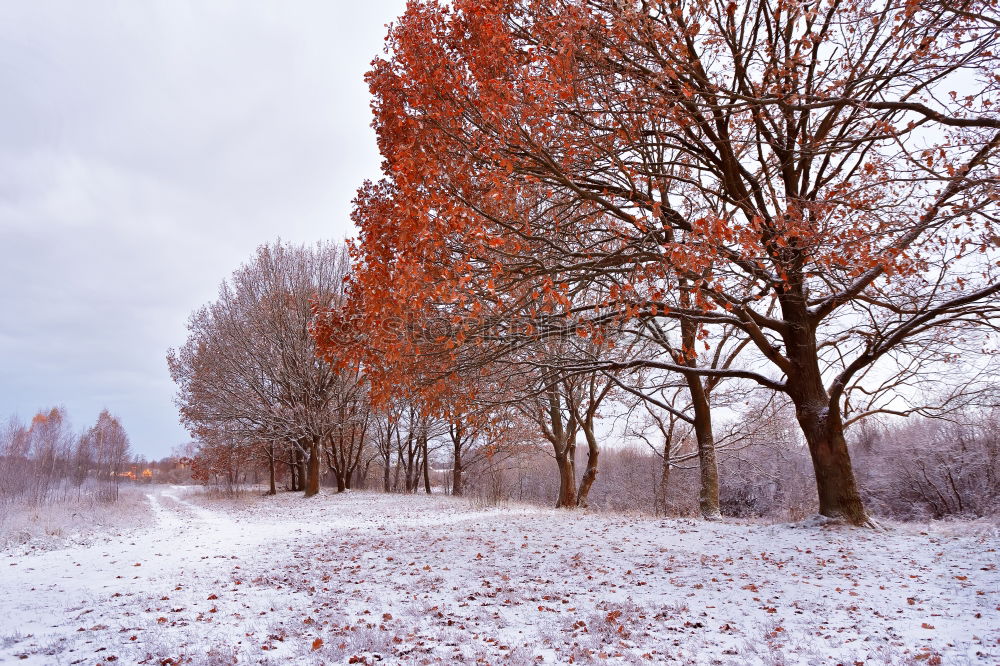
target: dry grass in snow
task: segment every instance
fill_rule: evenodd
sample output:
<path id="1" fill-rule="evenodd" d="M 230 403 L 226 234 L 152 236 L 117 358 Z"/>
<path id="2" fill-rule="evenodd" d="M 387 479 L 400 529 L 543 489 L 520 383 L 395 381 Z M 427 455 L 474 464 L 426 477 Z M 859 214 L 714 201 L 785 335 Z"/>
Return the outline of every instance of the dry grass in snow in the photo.
<path id="1" fill-rule="evenodd" d="M 0 502 L 0 550 L 21 555 L 74 545 L 85 545 L 114 539 L 122 536 L 124 532 L 140 527 L 149 526 L 152 520 L 152 514 L 146 495 L 148 488 L 136 487 L 122 487 L 117 503 L 102 501 L 93 493 L 84 493 L 78 499 L 69 494 L 63 501 L 54 501 L 40 505 L 33 505 L 15 498 Z"/>
<path id="2" fill-rule="evenodd" d="M 0 556 L 0 660 L 22 658 L 24 663 L 268 664 L 391 663 L 679 663 L 706 664 L 997 663 L 1000 658 L 1000 575 L 996 529 L 979 523 L 975 529 L 892 527 L 882 533 L 838 527 L 704 523 L 525 508 L 481 509 L 459 499 L 350 492 L 304 500 L 299 496 L 247 497 L 230 502 L 187 496 L 181 488 L 160 489 L 150 497 L 157 525 L 110 542 L 31 555 Z"/>

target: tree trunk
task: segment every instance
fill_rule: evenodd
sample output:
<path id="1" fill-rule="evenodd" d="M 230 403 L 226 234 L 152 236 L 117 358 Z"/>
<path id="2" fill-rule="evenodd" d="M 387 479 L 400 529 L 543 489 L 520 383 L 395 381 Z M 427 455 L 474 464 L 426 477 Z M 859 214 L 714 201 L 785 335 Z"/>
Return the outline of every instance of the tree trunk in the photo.
<path id="1" fill-rule="evenodd" d="M 306 472 L 307 474 L 307 466 L 305 454 L 300 446 L 296 446 L 295 449 L 296 453 L 295 454 L 298 467 L 298 490 L 305 490 L 307 483 Z"/>
<path id="2" fill-rule="evenodd" d="M 350 449 L 353 453 L 348 458 L 348 462 L 345 468 L 344 477 L 345 489 L 348 490 L 352 489 L 354 478 L 361 461 L 361 456 L 364 446 L 364 439 L 363 435 L 359 436 L 352 425 L 350 440 Z"/>
<path id="3" fill-rule="evenodd" d="M 399 480 L 402 469 L 403 471 L 404 463 L 403 452 L 401 443 L 397 443 L 399 447 L 397 454 L 397 460 L 393 476 L 392 487 L 392 491 L 398 491 L 399 487 Z"/>
<path id="4" fill-rule="evenodd" d="M 557 453 L 556 459 L 560 480 L 560 485 L 556 508 L 573 508 L 577 506 L 576 480 L 575 469 L 575 446 L 565 446 L 561 453 Z"/>
<path id="5" fill-rule="evenodd" d="M 410 493 L 413 489 L 412 479 L 413 475 L 414 456 L 412 442 L 409 442 L 405 459 L 402 465 L 403 471 L 403 485 L 405 493 Z"/>
<path id="6" fill-rule="evenodd" d="M 462 496 L 463 492 L 462 481 L 462 454 L 460 440 L 455 444 L 452 473 L 452 496 Z"/>
<path id="7" fill-rule="evenodd" d="M 600 452 L 595 433 L 592 418 L 588 417 L 583 426 L 584 433 L 588 444 L 588 451 L 587 466 L 584 474 L 581 480 L 577 495 L 577 506 L 584 508 L 588 506 L 587 501 L 590 489 L 596 479 L 598 472 L 598 460 Z"/>
<path id="8" fill-rule="evenodd" d="M 307 465 L 307 474 L 305 490 L 305 497 L 311 497 L 319 493 L 320 483 L 320 464 L 318 443 L 314 441 L 310 443 Z"/>
<path id="9" fill-rule="evenodd" d="M 276 495 L 275 466 L 275 457 L 274 446 L 272 442 L 269 447 L 269 488 L 268 495 Z"/>
<path id="10" fill-rule="evenodd" d="M 864 508 L 857 486 L 840 416 L 828 408 L 825 400 L 795 406 L 797 418 L 808 445 L 815 473 L 819 503 L 819 513 L 826 517 L 843 520 L 858 526 L 873 526 Z"/>
<path id="11" fill-rule="evenodd" d="M 552 444 L 560 480 L 560 486 L 556 504 L 556 508 L 573 508 L 577 507 L 575 464 L 575 442 L 578 426 L 571 409 L 567 410 L 568 414 L 564 423 L 561 403 L 562 398 L 558 392 L 551 389 L 548 393 L 548 418 L 552 429 L 545 434 Z"/>
<path id="12" fill-rule="evenodd" d="M 430 476 L 428 442 L 427 438 L 425 435 L 422 439 L 423 455 L 423 478 L 426 494 L 432 494 Z"/>
<path id="13" fill-rule="evenodd" d="M 654 512 L 660 515 L 666 515 L 667 511 L 667 499 L 671 469 L 672 437 L 671 433 L 664 436 L 662 464 L 660 474 L 659 484 L 654 499 Z"/>
<path id="14" fill-rule="evenodd" d="M 796 417 L 808 445 L 816 478 L 820 514 L 830 518 L 844 520 L 856 526 L 873 526 L 865 510 L 858 491 L 845 438 L 838 400 L 833 399 L 824 387 L 815 335 L 815 327 L 810 318 L 803 294 L 793 292 L 785 295 L 781 302 L 784 317 L 790 324 L 783 335 L 790 367 L 786 382 L 787 391 L 796 409 Z"/>
<path id="15" fill-rule="evenodd" d="M 719 481 L 710 404 L 701 378 L 691 374 L 687 379 L 692 400 L 694 415 L 694 427 L 698 451 L 700 476 L 699 507 L 703 519 L 711 521 L 721 519 L 719 492 Z"/>
<path id="16" fill-rule="evenodd" d="M 699 461 L 700 478 L 699 497 L 699 508 L 704 520 L 721 520 L 719 497 L 719 484 L 709 397 L 701 377 L 693 373 L 685 375 L 694 413 L 694 425 Z M 680 324 L 682 344 L 683 364 L 692 367 L 697 367 L 697 359 L 693 354 L 697 342 L 698 324 L 688 319 L 682 319 Z M 688 307 L 689 294 L 686 289 L 682 296 L 682 303 Z"/>

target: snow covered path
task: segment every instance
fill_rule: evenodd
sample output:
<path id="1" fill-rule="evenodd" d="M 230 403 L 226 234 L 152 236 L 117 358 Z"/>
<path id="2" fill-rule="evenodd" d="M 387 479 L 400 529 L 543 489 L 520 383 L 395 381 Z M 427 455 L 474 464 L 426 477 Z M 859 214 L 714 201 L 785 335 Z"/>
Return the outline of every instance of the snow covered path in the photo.
<path id="1" fill-rule="evenodd" d="M 158 488 L 148 495 L 157 524 L 93 546 L 78 546 L 26 556 L 0 556 L 0 662 L 15 656 L 20 662 L 54 664 L 94 663 L 108 656 L 117 656 L 116 643 L 126 647 L 149 645 L 150 629 L 155 637 L 148 650 L 154 664 L 173 654 L 168 623 L 157 616 L 149 627 L 148 613 L 179 613 L 206 598 L 202 588 L 228 583 L 242 556 L 275 539 L 287 539 L 324 529 L 325 525 L 286 522 L 277 534 L 271 525 L 238 521 L 221 512 L 207 510 L 183 499 L 184 488 Z M 217 637 L 229 643 L 228 628 Z M 131 660 L 137 660 L 138 651 L 132 649 Z M 217 604 L 202 604 L 208 610 Z"/>
<path id="2" fill-rule="evenodd" d="M 938 527 L 925 534 L 910 528 L 876 532 L 836 528 L 720 524 L 561 512 L 525 507 L 481 510 L 462 500 L 355 493 L 321 496 L 307 501 L 296 495 L 196 503 L 179 489 L 163 488 L 150 494 L 157 525 L 93 545 L 29 555 L 0 555 L 0 662 L 55 664 L 134 663 L 165 664 L 406 662 L 563 663 L 568 661 L 634 663 L 984 663 L 1000 663 L 1000 539 L 995 534 L 953 537 Z"/>

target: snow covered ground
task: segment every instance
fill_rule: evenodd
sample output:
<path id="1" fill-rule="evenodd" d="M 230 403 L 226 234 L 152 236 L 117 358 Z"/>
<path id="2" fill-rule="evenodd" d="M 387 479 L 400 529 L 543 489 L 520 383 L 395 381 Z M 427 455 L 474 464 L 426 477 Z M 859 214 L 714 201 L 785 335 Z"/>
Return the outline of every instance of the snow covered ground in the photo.
<path id="1" fill-rule="evenodd" d="M 895 526 L 884 532 L 815 526 L 717 524 L 517 507 L 484 510 L 460 499 L 353 492 L 304 500 L 296 494 L 209 502 L 175 487 L 150 491 L 155 524 L 103 542 L 40 553 L 0 554 L 0 661 L 47 664 L 116 664 L 543 663 L 850 664 L 857 663 L 1000 664 L 1000 540 L 994 527 L 960 530 Z"/>
<path id="2" fill-rule="evenodd" d="M 148 487 L 130 485 L 121 487 L 118 502 L 110 503 L 100 500 L 93 491 L 78 499 L 69 494 L 64 501 L 53 501 L 39 505 L 16 501 L 0 504 L 0 551 L 14 551 L 23 553 L 50 550 L 71 545 L 86 545 L 107 539 L 138 523 L 147 523 L 151 518 L 149 505 L 145 497 Z"/>

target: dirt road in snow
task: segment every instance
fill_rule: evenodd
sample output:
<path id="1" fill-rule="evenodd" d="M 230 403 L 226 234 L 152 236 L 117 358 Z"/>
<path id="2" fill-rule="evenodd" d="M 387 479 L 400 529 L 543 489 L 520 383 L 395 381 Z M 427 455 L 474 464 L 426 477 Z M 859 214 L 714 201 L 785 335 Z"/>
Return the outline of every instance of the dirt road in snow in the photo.
<path id="1" fill-rule="evenodd" d="M 292 495 L 225 502 L 196 501 L 179 488 L 160 488 L 149 494 L 156 523 L 93 545 L 20 556 L 0 555 L 0 661 L 49 664 L 109 664 L 344 663 L 353 658 L 371 663 L 564 663 L 570 661 L 604 663 L 997 663 L 1000 659 L 1000 542 L 994 530 L 954 537 L 941 526 L 922 533 L 914 527 L 875 532 L 836 528 L 718 524 L 561 512 L 525 507 L 482 510 L 462 500 L 355 493 L 305 499 Z"/>
<path id="2" fill-rule="evenodd" d="M 211 510 L 185 499 L 186 487 L 155 488 L 147 495 L 156 524 L 100 539 L 100 543 L 25 555 L 0 555 L 0 662 L 57 664 L 128 663 L 230 663 L 252 651 L 252 663 L 280 663 L 297 649 L 285 649 L 282 614 L 300 593 L 292 589 L 262 589 L 247 581 L 270 575 L 284 564 L 284 553 L 295 543 L 310 542 L 325 533 L 377 529 L 387 515 L 356 512 L 350 516 L 298 514 L 300 495 L 271 498 L 274 514 L 251 504 L 236 511 Z M 420 527 L 428 518 L 416 519 L 404 511 L 393 516 L 395 526 Z M 454 515 L 431 515 L 434 525 L 444 525 L 456 519 Z M 482 512 L 462 511 L 458 519 L 487 515 Z"/>
<path id="3" fill-rule="evenodd" d="M 147 495 L 155 516 L 155 525 L 137 528 L 124 534 L 98 539 L 99 543 L 22 556 L 0 555 L 0 658 L 32 663 L 91 664 L 121 653 L 117 645 L 140 644 L 140 636 L 129 632 L 141 632 L 144 644 L 149 631 L 165 635 L 156 622 L 148 626 L 148 608 L 164 608 L 163 602 L 175 600 L 171 608 L 180 608 L 206 598 L 200 587 L 225 581 L 242 553 L 251 552 L 277 536 L 253 523 L 237 521 L 223 512 L 207 510 L 184 499 L 185 488 L 156 488 Z M 292 535 L 321 529 L 319 525 L 292 525 Z M 153 646 L 153 653 L 168 646 Z M 168 659 L 168 652 L 153 655 Z"/>

